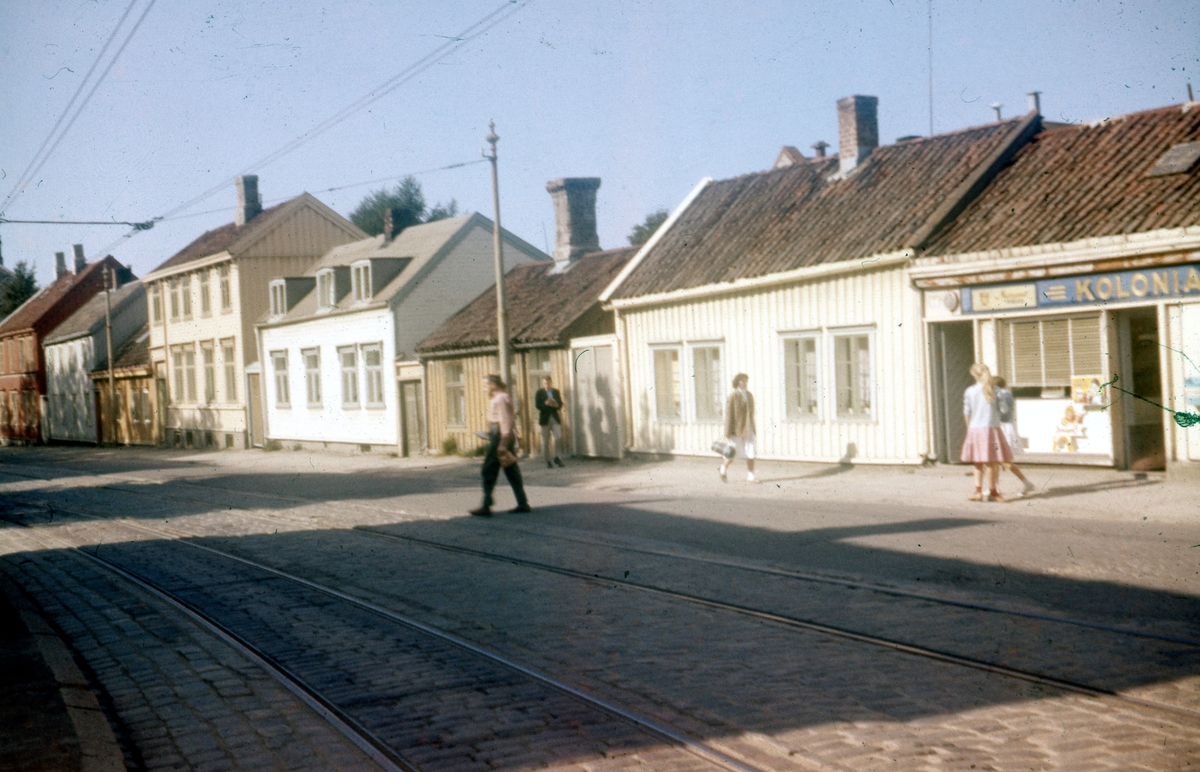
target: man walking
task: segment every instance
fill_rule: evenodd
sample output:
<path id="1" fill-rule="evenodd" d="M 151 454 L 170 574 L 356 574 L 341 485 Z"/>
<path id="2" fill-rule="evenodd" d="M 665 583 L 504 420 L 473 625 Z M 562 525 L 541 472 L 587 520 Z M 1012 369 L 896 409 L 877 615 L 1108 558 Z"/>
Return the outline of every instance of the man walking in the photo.
<path id="1" fill-rule="evenodd" d="M 517 506 L 509 511 L 514 513 L 531 511 L 525 492 L 521 475 L 515 456 L 515 415 L 512 400 L 501 377 L 497 375 L 488 375 L 482 383 L 489 397 L 488 419 L 489 423 L 489 442 L 481 470 L 483 490 L 483 502 L 481 507 L 470 511 L 470 515 L 487 516 L 492 515 L 493 491 L 501 468 L 516 496 Z"/>
<path id="2" fill-rule="evenodd" d="M 746 458 L 748 470 L 747 481 L 753 483 L 759 482 L 754 473 L 755 457 L 755 412 L 753 395 L 747 390 L 748 374 L 738 373 L 732 381 L 733 390 L 727 399 L 725 410 L 725 436 L 735 448 L 735 455 L 731 458 L 724 460 L 719 468 L 719 474 L 722 481 L 727 482 L 727 469 L 733 459 L 740 455 Z"/>
<path id="3" fill-rule="evenodd" d="M 560 467 L 564 466 L 560 457 L 562 438 L 562 428 L 560 411 L 563 406 L 563 399 L 560 391 L 553 387 L 551 378 L 547 376 L 542 378 L 542 386 L 535 394 L 535 405 L 539 413 L 539 421 L 544 458 L 548 469 L 556 464 Z M 552 436 L 554 443 L 554 456 L 551 455 L 550 442 Z"/>

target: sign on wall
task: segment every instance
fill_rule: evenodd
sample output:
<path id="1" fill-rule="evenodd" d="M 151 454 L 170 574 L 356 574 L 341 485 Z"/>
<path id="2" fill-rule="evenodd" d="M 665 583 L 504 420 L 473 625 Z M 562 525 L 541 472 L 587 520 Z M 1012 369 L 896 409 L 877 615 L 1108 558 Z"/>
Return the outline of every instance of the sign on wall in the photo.
<path id="1" fill-rule="evenodd" d="M 1181 298 L 1190 296 L 1200 299 L 1200 263 L 1167 267 L 1054 278 L 1024 282 L 968 287 L 960 289 L 963 313 L 980 313 L 1039 308 L 1055 308 L 1102 305 L 1110 303 L 1134 302 L 1141 299 Z"/>

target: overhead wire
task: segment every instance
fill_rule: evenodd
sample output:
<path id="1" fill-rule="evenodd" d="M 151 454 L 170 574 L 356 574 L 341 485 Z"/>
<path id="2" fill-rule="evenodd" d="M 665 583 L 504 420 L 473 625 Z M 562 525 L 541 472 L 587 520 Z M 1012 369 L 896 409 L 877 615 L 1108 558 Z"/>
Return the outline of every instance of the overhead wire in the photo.
<path id="1" fill-rule="evenodd" d="M 46 146 L 65 116 L 70 112 L 72 104 L 103 57 L 104 52 L 115 37 L 137 0 L 134 0 L 126 10 L 84 80 L 43 144 L 27 169 L 4 202 L 4 211 L 21 195 L 52 155 L 92 98 L 125 49 L 131 41 L 157 0 L 150 0 L 103 71 L 93 83 L 91 88 L 48 148 Z"/>

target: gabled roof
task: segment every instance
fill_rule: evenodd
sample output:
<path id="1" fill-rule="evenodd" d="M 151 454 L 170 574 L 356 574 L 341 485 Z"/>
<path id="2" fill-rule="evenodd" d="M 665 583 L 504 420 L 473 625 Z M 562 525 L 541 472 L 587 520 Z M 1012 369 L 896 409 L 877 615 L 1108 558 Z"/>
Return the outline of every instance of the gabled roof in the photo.
<path id="1" fill-rule="evenodd" d="M 265 235 L 300 207 L 308 205 L 333 215 L 344 223 L 350 223 L 307 192 L 264 210 L 244 225 L 238 226 L 234 221 L 204 233 L 170 258 L 155 268 L 150 274 L 172 269 L 223 252 L 235 253 L 247 247 L 260 237 Z M 360 235 L 365 235 L 357 227 L 349 224 Z"/>
<path id="2" fill-rule="evenodd" d="M 87 335 L 95 334 L 104 329 L 106 310 L 104 292 L 100 291 L 44 338 L 43 345 L 51 345 Z M 131 281 L 118 288 L 113 294 L 111 300 L 111 315 L 115 316 L 128 305 L 135 303 L 146 303 L 144 286 L 141 281 Z"/>
<path id="3" fill-rule="evenodd" d="M 100 260 L 87 264 L 81 273 L 68 273 L 58 279 L 32 296 L 0 323 L 0 335 L 15 332 L 32 327 L 79 283 L 102 271 L 106 265 L 119 271 L 128 270 L 113 258 L 108 256 Z"/>
<path id="4" fill-rule="evenodd" d="M 572 324 L 597 304 L 600 294 L 637 252 L 637 246 L 589 253 L 565 265 L 552 262 L 529 263 L 516 266 L 505 275 L 506 314 L 510 338 L 515 345 L 564 345 L 563 335 Z M 418 353 L 429 354 L 497 345 L 495 284 L 449 319 L 416 347 Z"/>
<path id="5" fill-rule="evenodd" d="M 1028 116 L 978 127 L 877 148 L 850 175 L 837 176 L 837 157 L 804 159 L 790 166 L 713 182 L 700 191 L 610 296 L 619 299 L 732 282 L 831 262 L 855 260 L 902 250 L 925 238 L 929 222 L 945 216 L 947 206 L 973 184 L 974 174 L 1027 132 L 1032 118 Z"/>
<path id="6" fill-rule="evenodd" d="M 970 203 L 949 227 L 932 239 L 925 254 L 942 255 L 1054 243 L 1200 225 L 1200 163 L 1185 172 L 1152 176 L 1148 174 L 1173 146 L 1200 140 L 1200 103 L 1194 102 L 1097 121 L 1091 124 L 1062 126 L 1043 130 L 1017 153 L 1012 164 L 999 173 L 980 196 Z"/>
<path id="7" fill-rule="evenodd" d="M 149 323 L 146 323 L 127 339 L 114 353 L 114 370 L 142 368 L 150 369 L 150 362 L 149 342 L 150 334 Z M 107 373 L 107 368 L 93 370 L 93 373 Z"/>
<path id="8" fill-rule="evenodd" d="M 309 291 L 285 316 L 268 321 L 269 314 L 262 317 L 265 326 L 284 324 L 314 317 L 387 305 L 422 275 L 430 265 L 446 254 L 474 227 L 480 227 L 491 234 L 492 220 L 478 213 L 465 215 L 407 227 L 387 243 L 382 234 L 335 247 L 308 269 L 302 276 L 314 277 L 323 270 L 338 267 L 347 267 L 360 260 L 386 258 L 408 259 L 403 269 L 366 303 L 355 302 L 349 293 L 331 309 L 318 311 L 316 291 Z M 546 257 L 538 250 L 502 228 L 502 234 L 507 244 L 531 255 Z"/>

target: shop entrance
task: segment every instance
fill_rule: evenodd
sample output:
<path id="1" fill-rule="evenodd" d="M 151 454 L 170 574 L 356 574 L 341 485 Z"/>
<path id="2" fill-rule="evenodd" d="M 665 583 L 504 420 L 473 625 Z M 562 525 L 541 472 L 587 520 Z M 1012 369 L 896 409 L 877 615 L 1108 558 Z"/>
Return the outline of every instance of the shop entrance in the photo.
<path id="1" fill-rule="evenodd" d="M 966 432 L 962 408 L 962 393 L 975 382 L 968 372 L 975 360 L 973 323 L 969 321 L 931 324 L 930 328 L 931 364 L 931 376 L 933 391 L 934 442 L 938 461 L 944 463 L 960 463 L 960 452 Z"/>
<path id="2" fill-rule="evenodd" d="M 1116 314 L 1120 355 L 1120 377 L 1116 385 L 1122 389 L 1112 396 L 1121 400 L 1124 428 L 1125 467 L 1137 471 L 1162 470 L 1166 465 L 1163 398 L 1161 375 L 1161 355 L 1160 334 L 1156 309 L 1152 307 L 1123 311 Z"/>

